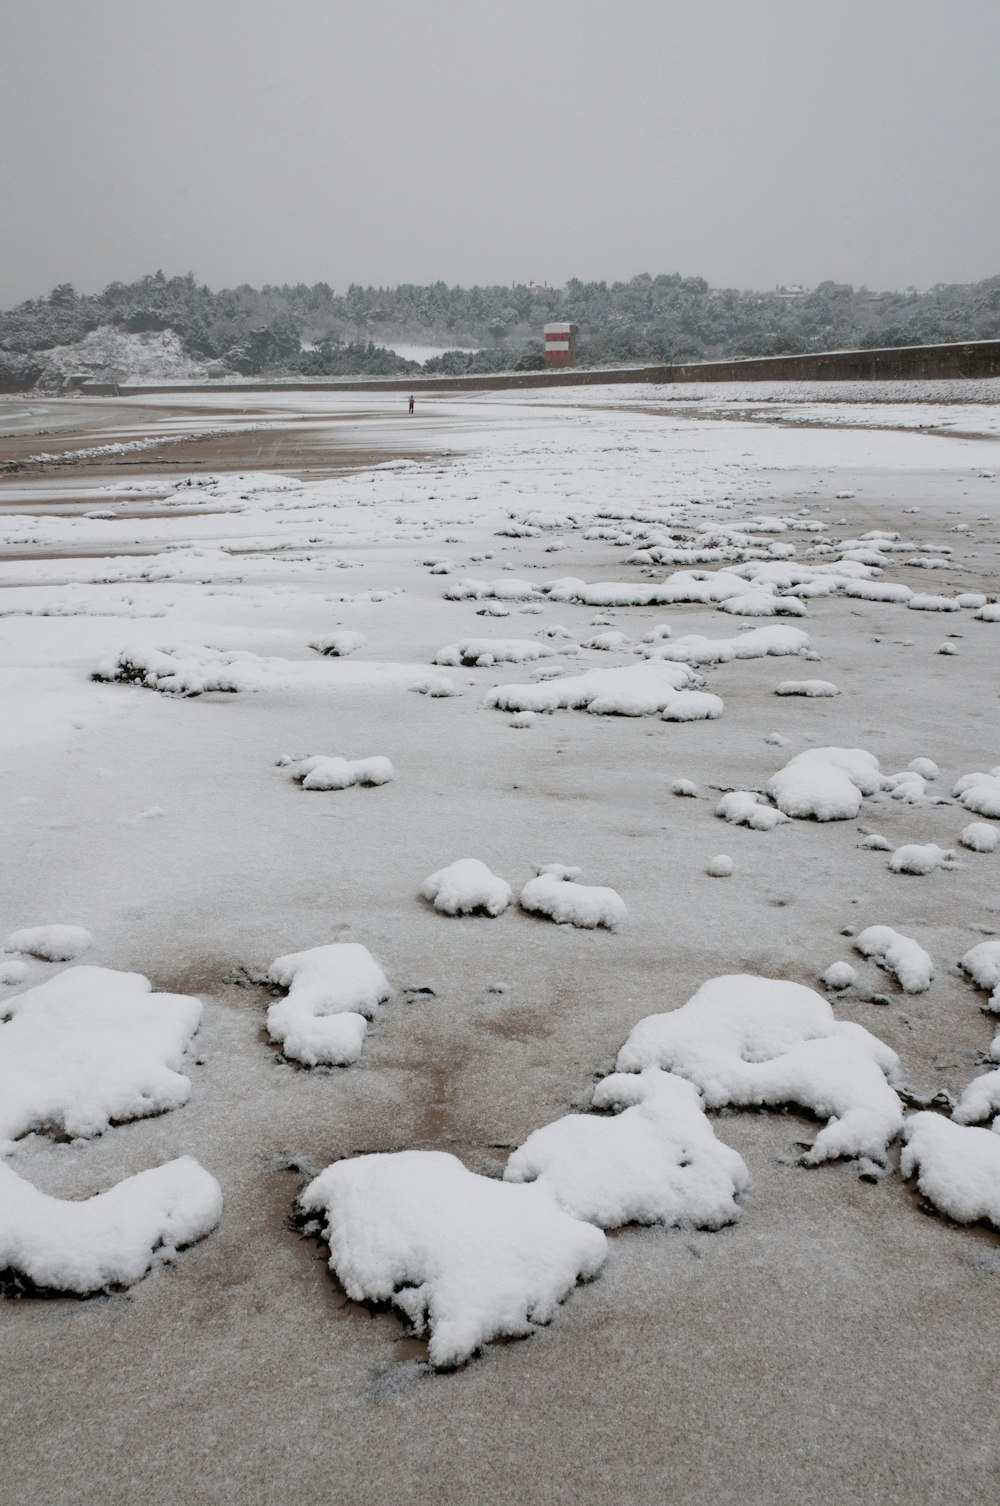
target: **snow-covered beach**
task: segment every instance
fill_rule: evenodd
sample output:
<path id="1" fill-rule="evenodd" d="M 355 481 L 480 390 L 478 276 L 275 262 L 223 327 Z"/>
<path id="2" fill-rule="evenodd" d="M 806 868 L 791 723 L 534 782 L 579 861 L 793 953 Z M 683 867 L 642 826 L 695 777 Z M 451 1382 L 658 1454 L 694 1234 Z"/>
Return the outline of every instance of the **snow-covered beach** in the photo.
<path id="1" fill-rule="evenodd" d="M 1000 1043 L 993 940 L 1000 930 L 1000 685 L 1000 382 L 824 390 L 589 388 L 459 398 L 357 393 L 190 394 L 122 404 L 40 400 L 37 435 L 0 401 L 1 455 L 24 467 L 0 479 L 0 750 L 6 860 L 0 880 L 0 1065 L 3 1172 L 0 1432 L 15 1493 L 48 1502 L 249 1501 L 400 1501 L 786 1502 L 837 1501 L 982 1501 L 997 1487 L 993 1348 L 983 1329 L 1000 1277 Z M 80 1233 L 64 1203 L 118 1190 Z"/>

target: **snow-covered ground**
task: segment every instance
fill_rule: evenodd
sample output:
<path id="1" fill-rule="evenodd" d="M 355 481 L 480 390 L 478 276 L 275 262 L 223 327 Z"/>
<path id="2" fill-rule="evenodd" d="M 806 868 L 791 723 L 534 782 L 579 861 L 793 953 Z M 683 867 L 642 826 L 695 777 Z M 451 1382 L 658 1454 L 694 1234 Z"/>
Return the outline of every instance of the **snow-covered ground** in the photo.
<path id="1" fill-rule="evenodd" d="M 825 390 L 591 388 L 421 400 L 412 421 L 390 396 L 286 393 L 152 398 L 104 441 L 277 422 L 380 454 L 416 446 L 427 460 L 392 459 L 333 479 L 302 469 L 157 474 L 135 449 L 105 473 L 35 470 L 0 482 L 0 761 L 4 811 L 0 934 L 0 1291 L 0 1360 L 18 1500 L 129 1501 L 131 1472 L 159 1466 L 163 1500 L 341 1499 L 465 1502 L 480 1471 L 489 1499 L 620 1502 L 739 1500 L 928 1501 L 967 1500 L 987 1498 L 995 1473 L 994 1356 L 983 1326 L 1000 1266 L 1000 1101 L 998 844 L 1000 505 L 996 394 L 977 383 L 834 394 Z M 38 1300 L 38 1291 L 113 1292 L 105 1301 Z"/>

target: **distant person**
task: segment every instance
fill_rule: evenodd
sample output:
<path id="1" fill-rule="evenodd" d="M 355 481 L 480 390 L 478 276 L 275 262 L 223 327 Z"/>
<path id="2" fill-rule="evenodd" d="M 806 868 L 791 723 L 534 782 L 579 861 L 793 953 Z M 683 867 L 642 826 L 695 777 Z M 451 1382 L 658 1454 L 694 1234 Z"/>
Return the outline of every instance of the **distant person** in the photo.
<path id="1" fill-rule="evenodd" d="M 410 395 L 408 402 L 408 411 L 409 415 L 413 415 L 415 407 L 415 400 L 413 395 Z"/>

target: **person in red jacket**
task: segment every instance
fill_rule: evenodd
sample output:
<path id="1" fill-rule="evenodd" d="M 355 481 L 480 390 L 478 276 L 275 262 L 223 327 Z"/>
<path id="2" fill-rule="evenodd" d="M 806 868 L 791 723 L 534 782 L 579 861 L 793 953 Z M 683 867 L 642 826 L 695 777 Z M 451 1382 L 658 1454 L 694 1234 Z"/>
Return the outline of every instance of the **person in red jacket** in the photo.
<path id="1" fill-rule="evenodd" d="M 415 405 L 415 400 L 413 395 L 410 395 L 408 403 L 408 413 L 413 416 Z"/>

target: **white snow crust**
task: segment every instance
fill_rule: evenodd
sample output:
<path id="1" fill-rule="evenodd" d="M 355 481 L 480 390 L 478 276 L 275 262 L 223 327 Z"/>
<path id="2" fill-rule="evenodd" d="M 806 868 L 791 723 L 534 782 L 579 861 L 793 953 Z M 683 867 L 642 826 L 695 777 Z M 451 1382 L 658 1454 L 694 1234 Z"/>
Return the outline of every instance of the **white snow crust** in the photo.
<path id="1" fill-rule="evenodd" d="M 695 1086 L 685 1079 L 652 1067 L 638 1074 L 613 1074 L 598 1084 L 593 1101 L 594 1109 L 623 1109 L 613 1117 L 574 1113 L 536 1130 L 510 1158 L 504 1176 L 510 1182 L 534 1181 L 550 1191 L 566 1212 L 608 1229 L 629 1223 L 678 1225 L 716 1229 L 739 1218 L 737 1196 L 749 1186 L 749 1174 L 740 1155 L 717 1139 Z"/>
<path id="2" fill-rule="evenodd" d="M 654 1065 L 688 1078 L 702 1091 L 707 1108 L 798 1105 L 828 1120 L 804 1159 L 808 1165 L 841 1157 L 867 1156 L 882 1161 L 889 1142 L 898 1134 L 903 1118 L 901 1102 L 889 1083 L 895 1079 L 900 1064 L 896 1053 L 858 1024 L 837 1021 L 829 1003 L 814 991 L 794 982 L 737 974 L 710 979 L 682 1008 L 640 1020 L 617 1056 L 618 1072 L 639 1072 Z"/>
<path id="3" fill-rule="evenodd" d="M 369 1018 L 374 1018 L 379 1005 L 389 997 L 391 988 L 384 972 L 367 948 L 357 943 L 334 943 L 279 957 L 272 964 L 268 973 L 272 982 L 288 990 L 286 997 L 269 1006 L 266 1025 L 271 1040 L 281 1045 L 285 1055 L 308 1066 L 326 1065 L 347 1066 L 356 1061 L 361 1053 Z"/>
<path id="4" fill-rule="evenodd" d="M 366 1155 L 332 1164 L 306 1187 L 298 1200 L 303 1211 L 321 1216 L 331 1267 L 352 1300 L 392 1301 L 419 1334 L 428 1334 L 431 1364 L 443 1368 L 461 1365 L 493 1337 L 527 1336 L 550 1319 L 578 1281 L 593 1278 L 607 1255 L 606 1237 L 597 1227 L 566 1215 L 545 1187 L 515 1185 L 474 1174 L 447 1152 L 413 1151 Z"/>
<path id="5" fill-rule="evenodd" d="M 989 1007 L 993 1013 L 1000 1014 L 1000 939 L 990 939 L 977 944 L 964 954 L 959 964 L 977 986 L 991 993 Z"/>
<path id="6" fill-rule="evenodd" d="M 385 785 L 395 779 L 395 771 L 389 758 L 378 756 L 351 760 L 338 756 L 314 755 L 291 765 L 292 778 L 301 783 L 303 789 L 313 791 L 341 790 L 355 785 L 372 787 Z"/>
<path id="7" fill-rule="evenodd" d="M 1000 843 L 1000 829 L 983 822 L 973 822 L 964 827 L 959 836 L 960 843 L 970 850 L 983 853 L 990 853 L 995 851 Z"/>
<path id="8" fill-rule="evenodd" d="M 92 934 L 83 927 L 72 925 L 41 925 L 17 930 L 7 937 L 3 945 L 3 951 L 22 953 L 50 962 L 74 960 L 92 945 Z"/>
<path id="9" fill-rule="evenodd" d="M 138 974 L 86 966 L 72 967 L 39 985 L 7 999 L 0 1006 L 0 1142 L 0 1147 L 33 1130 L 55 1128 L 75 1137 L 100 1135 L 112 1122 L 133 1119 L 175 1108 L 187 1101 L 191 1082 L 181 1071 L 184 1054 L 201 1021 L 202 1005 L 195 997 L 153 992 L 149 980 Z"/>
<path id="10" fill-rule="evenodd" d="M 773 830 L 777 825 L 790 821 L 790 817 L 771 805 L 758 793 L 746 791 L 732 791 L 722 796 L 716 807 L 716 815 L 723 818 L 731 824 L 746 826 L 754 830 L 767 831 Z"/>
<path id="11" fill-rule="evenodd" d="M 498 917 L 511 903 L 512 893 L 510 885 L 496 875 L 480 860 L 466 857 L 430 874 L 421 887 L 421 896 L 434 904 L 434 908 L 442 913 L 455 916 L 484 911 L 488 916 Z"/>
<path id="12" fill-rule="evenodd" d="M 129 1287 L 139 1280 L 155 1261 L 167 1261 L 177 1250 L 205 1236 L 217 1225 L 222 1211 L 222 1193 L 217 1180 L 188 1155 L 124 1179 L 106 1191 L 82 1201 L 65 1200 L 42 1193 L 6 1164 L 0 1163 L 0 1268 L 43 1290 L 56 1290 L 85 1296 L 111 1288 Z"/>
<path id="13" fill-rule="evenodd" d="M 641 651 L 645 658 L 697 665 L 708 665 L 773 656 L 801 655 L 811 648 L 809 635 L 800 629 L 784 626 L 770 626 L 750 630 L 730 638 L 714 639 L 695 634 L 644 645 Z"/>
<path id="14" fill-rule="evenodd" d="M 934 1112 L 923 1111 L 908 1117 L 904 1129 L 905 1142 L 901 1159 L 901 1171 L 904 1177 L 916 1176 L 919 1192 L 943 1213 L 960 1223 L 971 1223 L 986 1219 L 1000 1230 L 1000 1136 L 993 1131 L 953 1122 Z"/>
<path id="15" fill-rule="evenodd" d="M 885 782 L 875 755 L 862 749 L 825 747 L 807 750 L 795 756 L 769 779 L 766 792 L 786 815 L 800 819 L 813 818 L 819 821 L 851 819 L 860 812 L 862 797 L 884 788 Z"/>
<path id="16" fill-rule="evenodd" d="M 533 639 L 498 639 L 479 638 L 464 640 L 444 647 L 435 654 L 434 663 L 440 666 L 470 666 L 487 667 L 502 662 L 523 663 L 558 655 L 577 652 L 577 645 L 557 645 L 543 643 Z"/>
<path id="17" fill-rule="evenodd" d="M 617 668 L 592 669 L 581 674 L 533 684 L 507 684 L 496 687 L 486 699 L 485 705 L 508 711 L 552 712 L 561 709 L 580 709 L 595 715 L 650 716 L 658 713 L 668 720 L 700 720 L 717 718 L 722 714 L 723 702 L 718 696 L 693 688 L 704 682 L 683 666 L 653 662 Z"/>
<path id="18" fill-rule="evenodd" d="M 575 882 L 581 870 L 560 865 L 546 865 L 541 868 L 537 876 L 525 884 L 519 896 L 520 907 L 528 912 L 542 914 L 559 924 L 570 924 L 577 927 L 590 929 L 601 927 L 614 931 L 626 920 L 626 906 L 616 891 L 607 887 L 585 885 Z"/>
<path id="19" fill-rule="evenodd" d="M 854 946 L 862 955 L 872 958 L 887 971 L 895 976 L 904 992 L 914 994 L 928 990 L 935 973 L 931 957 L 915 940 L 885 925 L 874 925 L 863 930 L 855 939 Z"/>
<path id="20" fill-rule="evenodd" d="M 781 696 L 800 696 L 810 698 L 827 698 L 834 697 L 840 694 L 839 688 L 831 682 L 820 679 L 808 679 L 804 680 L 791 680 L 780 682 L 775 688 L 775 694 Z"/>
<path id="21" fill-rule="evenodd" d="M 857 981 L 857 974 L 855 969 L 848 963 L 841 961 L 833 964 L 823 973 L 820 980 L 827 988 L 838 991 L 851 986 Z"/>
<path id="22" fill-rule="evenodd" d="M 735 869 L 733 859 L 727 854 L 719 854 L 710 859 L 706 867 L 707 876 L 718 877 L 731 877 Z"/>
<path id="23" fill-rule="evenodd" d="M 949 870 L 959 866 L 955 852 L 950 849 L 943 849 L 936 844 L 905 844 L 894 850 L 888 864 L 891 872 L 924 876 L 940 868 Z"/>
<path id="24" fill-rule="evenodd" d="M 310 641 L 309 647 L 326 656 L 337 657 L 346 657 L 366 645 L 368 639 L 362 632 L 348 630 L 340 630 Z"/>
<path id="25" fill-rule="evenodd" d="M 993 768 L 989 773 L 975 772 L 962 776 L 955 784 L 953 794 L 965 809 L 982 816 L 994 819 L 1000 819 L 1000 765 Z"/>
<path id="26" fill-rule="evenodd" d="M 186 645 L 180 648 L 154 649 L 139 646 L 123 649 L 116 655 L 101 662 L 93 675 L 97 680 L 132 682 L 165 694 L 191 697 L 210 692 L 255 692 L 286 687 L 323 690 L 417 690 L 432 695 L 450 695 L 456 693 L 452 682 L 420 665 L 369 661 L 348 662 L 337 659 L 320 663 L 261 656 L 247 650 L 222 650 Z"/>

